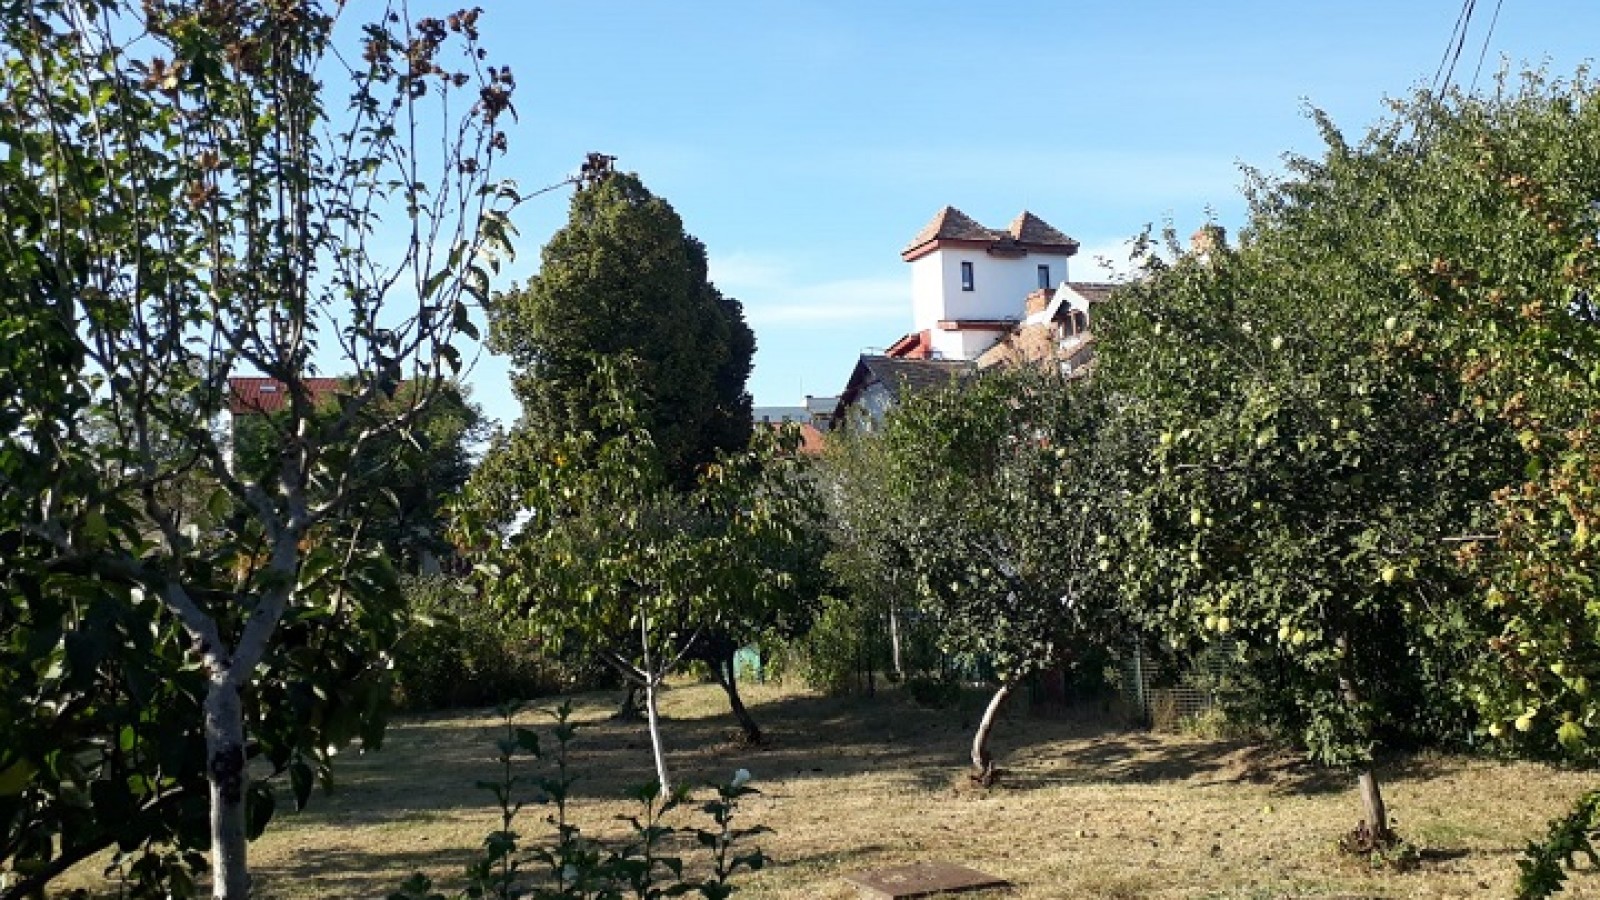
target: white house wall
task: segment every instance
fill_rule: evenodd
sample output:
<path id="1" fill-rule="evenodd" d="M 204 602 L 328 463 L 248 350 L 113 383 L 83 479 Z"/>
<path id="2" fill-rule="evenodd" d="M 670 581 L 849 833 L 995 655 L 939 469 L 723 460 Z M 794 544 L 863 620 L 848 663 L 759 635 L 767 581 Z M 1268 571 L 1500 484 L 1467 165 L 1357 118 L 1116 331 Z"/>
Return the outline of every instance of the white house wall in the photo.
<path id="1" fill-rule="evenodd" d="M 969 329 L 944 331 L 935 327 L 932 333 L 932 346 L 937 356 L 949 359 L 975 359 L 1003 336 L 1005 332 L 1000 330 L 987 330 Z"/>
<path id="2" fill-rule="evenodd" d="M 944 317 L 945 296 L 941 253 L 934 253 L 911 261 L 913 326 L 913 331 L 920 331 L 935 327 L 937 322 Z M 956 275 L 959 290 L 959 266 Z"/>
<path id="3" fill-rule="evenodd" d="M 1066 273 L 1067 257 L 1058 255 L 1030 254 L 1015 259 L 992 256 L 983 250 L 951 248 L 939 250 L 911 262 L 914 330 L 937 329 L 938 322 L 948 320 L 1019 320 L 1023 317 L 1026 296 L 1039 288 L 1038 265 L 1050 266 L 1049 283 L 1056 284 Z M 973 291 L 962 290 L 961 266 L 963 262 L 973 264 Z"/>

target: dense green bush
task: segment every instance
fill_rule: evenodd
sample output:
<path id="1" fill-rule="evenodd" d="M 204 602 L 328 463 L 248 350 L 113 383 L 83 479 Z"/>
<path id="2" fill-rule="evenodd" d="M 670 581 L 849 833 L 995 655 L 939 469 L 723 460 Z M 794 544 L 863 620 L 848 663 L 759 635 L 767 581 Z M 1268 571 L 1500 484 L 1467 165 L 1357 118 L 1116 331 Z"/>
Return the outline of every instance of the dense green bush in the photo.
<path id="1" fill-rule="evenodd" d="M 826 596 L 810 630 L 804 635 L 783 645 L 776 670 L 784 677 L 795 676 L 807 687 L 832 694 L 848 694 L 865 688 L 872 672 L 888 669 L 890 661 L 889 637 L 879 610 L 869 605 L 854 603 L 832 596 Z"/>
<path id="2" fill-rule="evenodd" d="M 904 690 L 914 703 L 924 708 L 937 709 L 952 708 L 959 705 L 962 693 L 960 683 L 950 678 L 919 675 L 906 679 Z"/>
<path id="3" fill-rule="evenodd" d="M 404 589 L 412 624 L 395 655 L 394 679 L 399 707 L 415 710 L 491 705 L 518 697 L 539 697 L 569 691 L 613 686 L 615 677 L 593 661 L 550 659 L 517 629 L 506 625 L 497 610 L 477 596 L 465 581 L 449 576 L 421 576 L 405 580 Z"/>

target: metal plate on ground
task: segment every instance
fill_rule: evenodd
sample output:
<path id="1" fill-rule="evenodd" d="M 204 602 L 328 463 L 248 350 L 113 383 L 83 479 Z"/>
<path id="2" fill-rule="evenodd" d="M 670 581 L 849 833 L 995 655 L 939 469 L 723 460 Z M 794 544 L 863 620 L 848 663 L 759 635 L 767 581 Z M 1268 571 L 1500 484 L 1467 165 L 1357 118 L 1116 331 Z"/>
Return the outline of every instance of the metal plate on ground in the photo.
<path id="1" fill-rule="evenodd" d="M 1010 884 L 1004 880 L 964 866 L 942 862 L 924 862 L 872 870 L 844 875 L 844 879 L 857 887 L 864 896 L 881 900 L 909 900 L 953 893 L 1006 887 Z"/>

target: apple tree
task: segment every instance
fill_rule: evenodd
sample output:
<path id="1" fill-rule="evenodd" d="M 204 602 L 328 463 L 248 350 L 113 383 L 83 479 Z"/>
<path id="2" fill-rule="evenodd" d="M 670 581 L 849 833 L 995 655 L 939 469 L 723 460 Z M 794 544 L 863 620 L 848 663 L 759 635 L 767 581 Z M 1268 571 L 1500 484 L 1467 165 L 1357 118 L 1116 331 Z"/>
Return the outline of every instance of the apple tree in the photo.
<path id="1" fill-rule="evenodd" d="M 233 900 L 251 893 L 246 843 L 272 815 L 271 773 L 286 775 L 298 804 L 328 767 L 330 747 L 380 739 L 387 684 L 383 654 L 399 630 L 400 598 L 384 548 L 342 525 L 382 466 L 366 449 L 411 429 L 461 359 L 454 342 L 474 335 L 467 302 L 483 302 L 514 194 L 491 178 L 515 81 L 506 69 L 484 65 L 475 12 L 412 20 L 396 5 L 364 30 L 355 53 L 335 53 L 336 13 L 313 0 L 55 1 L 5 4 L 0 20 L 0 187 L 7 233 L 0 245 L 1 344 L 0 565 L 1 602 L 0 851 L 9 870 L 5 897 L 34 892 L 65 868 L 110 845 L 142 857 L 151 892 L 191 893 L 194 882 L 173 873 L 209 847 L 212 895 Z M 250 373 L 277 379 L 287 401 L 268 478 L 233 468 L 222 414 L 229 404 L 229 376 Z M 311 380 L 323 365 L 350 379 L 333 416 L 317 417 Z M 404 381 L 418 386 L 408 402 L 376 412 Z M 324 82 L 336 87 L 343 110 L 324 104 Z"/>
<path id="2" fill-rule="evenodd" d="M 1142 276 L 1123 288 L 1098 319 L 1097 377 L 1131 430 L 1145 441 L 1115 470 L 1129 474 L 1118 527 L 1123 583 L 1145 627 L 1184 648 L 1227 639 L 1271 703 L 1271 724 L 1299 739 L 1320 762 L 1350 767 L 1356 774 L 1365 818 L 1351 838 L 1357 849 L 1385 848 L 1394 841 L 1372 757 L 1381 744 L 1417 739 L 1419 731 L 1462 733 L 1464 703 L 1455 678 L 1475 661 L 1478 618 L 1460 600 L 1467 585 L 1456 563 L 1453 538 L 1480 530 L 1487 497 L 1516 463 L 1503 429 L 1479 420 L 1462 401 L 1458 374 L 1425 348 L 1431 328 L 1420 299 L 1396 272 L 1395 221 L 1373 221 L 1399 179 L 1369 165 L 1321 118 L 1329 148 L 1324 159 L 1293 159 L 1287 178 L 1255 181 L 1249 226 L 1237 248 L 1187 255 L 1172 247 L 1173 264 L 1151 253 Z"/>
<path id="3" fill-rule="evenodd" d="M 618 376 L 616 362 L 593 360 L 596 430 L 546 434 L 520 429 L 501 448 L 501 459 L 519 459 L 491 483 L 473 479 L 457 517 L 460 537 L 474 551 L 482 591 L 509 615 L 525 620 L 531 637 L 552 652 L 594 653 L 644 693 L 648 728 L 661 796 L 673 794 L 657 701 L 664 680 L 688 660 L 704 652 L 699 643 L 719 635 L 743 636 L 758 631 L 793 607 L 810 553 L 795 551 L 805 539 L 812 501 L 810 485 L 798 476 L 792 438 L 787 448 L 764 433 L 745 453 L 723 455 L 700 471 L 690 491 L 682 489 L 670 460 L 641 423 L 628 377 Z M 722 683 L 743 728 L 754 729 L 730 676 Z"/>
<path id="4" fill-rule="evenodd" d="M 999 711 L 1022 680 L 1093 645 L 1107 645 L 1123 633 L 1115 589 L 1102 562 L 1112 507 L 1103 496 L 1098 435 L 1106 414 L 1092 386 L 1034 368 L 1011 371 L 988 371 L 935 392 L 903 398 L 887 419 L 883 434 L 889 479 L 902 513 L 894 539 L 904 550 L 919 607 L 944 652 L 984 658 L 994 666 L 998 684 L 976 730 L 970 754 L 974 779 L 989 785 L 997 775 L 988 741 Z"/>

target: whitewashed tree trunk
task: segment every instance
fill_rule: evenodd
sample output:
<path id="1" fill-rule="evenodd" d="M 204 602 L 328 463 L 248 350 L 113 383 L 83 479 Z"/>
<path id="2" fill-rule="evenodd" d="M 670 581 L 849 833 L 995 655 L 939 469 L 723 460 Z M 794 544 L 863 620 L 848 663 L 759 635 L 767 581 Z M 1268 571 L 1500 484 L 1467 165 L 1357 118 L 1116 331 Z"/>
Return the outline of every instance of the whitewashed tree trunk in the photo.
<path id="1" fill-rule="evenodd" d="M 647 614 L 642 609 L 638 617 L 640 626 L 641 648 L 644 666 L 642 672 L 645 690 L 647 722 L 662 800 L 671 795 L 671 782 L 667 771 L 660 729 L 658 703 L 658 690 L 665 676 L 665 671 L 656 671 L 652 654 Z"/>
<path id="2" fill-rule="evenodd" d="M 666 765 L 659 721 L 658 708 L 658 689 L 661 679 L 653 674 L 646 682 L 645 693 L 648 727 L 659 785 L 661 798 L 665 798 L 671 795 L 672 787 Z"/>
<path id="3" fill-rule="evenodd" d="M 974 779 L 987 786 L 994 781 L 994 768 L 992 756 L 988 748 L 989 738 L 999 712 L 1012 691 L 1013 684 L 1008 681 L 1002 683 L 991 698 L 975 734 L 971 751 L 971 761 L 974 768 Z"/>
<path id="4" fill-rule="evenodd" d="M 902 660 L 901 639 L 899 625 L 898 607 L 891 603 L 889 614 L 889 628 L 893 669 L 897 678 L 904 679 Z"/>
<path id="5" fill-rule="evenodd" d="M 247 775 L 242 702 L 239 691 L 228 671 L 213 674 L 204 705 L 207 771 L 210 788 L 210 826 L 212 845 L 213 897 L 217 900 L 247 900 L 250 890 L 247 857 L 248 849 L 245 800 Z"/>

